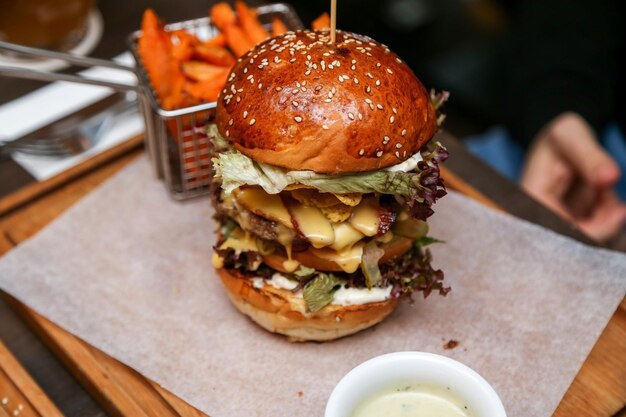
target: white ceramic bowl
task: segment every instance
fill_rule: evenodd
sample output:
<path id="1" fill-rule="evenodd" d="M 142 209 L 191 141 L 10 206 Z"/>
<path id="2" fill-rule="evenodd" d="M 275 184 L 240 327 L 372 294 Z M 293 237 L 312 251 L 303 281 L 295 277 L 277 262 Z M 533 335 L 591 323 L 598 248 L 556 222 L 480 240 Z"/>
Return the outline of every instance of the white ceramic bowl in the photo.
<path id="1" fill-rule="evenodd" d="M 506 417 L 505 409 L 498 395 L 485 379 L 464 364 L 444 356 L 422 352 L 398 352 L 375 357 L 357 366 L 342 378 L 331 394 L 325 410 L 325 417 L 349 417 L 354 410 L 361 402 L 375 394 L 399 383 L 409 381 L 437 385 L 443 387 L 450 387 L 451 391 L 468 405 L 475 415 L 482 417 Z"/>

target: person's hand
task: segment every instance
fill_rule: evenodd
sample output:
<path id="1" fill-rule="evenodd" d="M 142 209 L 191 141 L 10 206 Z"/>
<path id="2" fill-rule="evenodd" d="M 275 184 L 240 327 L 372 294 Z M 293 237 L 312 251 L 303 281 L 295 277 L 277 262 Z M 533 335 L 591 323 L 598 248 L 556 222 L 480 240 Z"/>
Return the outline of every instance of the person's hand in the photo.
<path id="1" fill-rule="evenodd" d="M 584 232 L 595 240 L 605 241 L 616 235 L 626 222 L 626 205 L 620 201 L 613 189 L 621 174 L 618 166 L 597 142 L 594 132 L 584 119 L 576 113 L 562 113 L 537 135 L 525 163 L 521 183 L 523 188 L 533 197 L 566 219 L 574 223 Z"/>

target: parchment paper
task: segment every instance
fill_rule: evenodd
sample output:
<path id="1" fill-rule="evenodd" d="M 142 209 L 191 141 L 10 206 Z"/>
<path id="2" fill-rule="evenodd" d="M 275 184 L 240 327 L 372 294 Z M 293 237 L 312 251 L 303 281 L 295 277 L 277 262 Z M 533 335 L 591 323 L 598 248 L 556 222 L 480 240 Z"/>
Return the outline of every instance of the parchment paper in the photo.
<path id="1" fill-rule="evenodd" d="M 212 268 L 209 253 L 214 241 L 212 215 L 207 199 L 182 204 L 169 200 L 162 184 L 152 178 L 148 162 L 143 158 L 88 196 L 43 231 L 0 259 L 0 287 L 64 328 L 130 366 L 213 417 L 260 416 L 322 416 L 329 393 L 342 376 L 360 362 L 383 353 L 406 350 L 427 351 L 447 355 L 464 362 L 482 374 L 500 394 L 510 417 L 550 416 L 626 291 L 626 255 L 593 249 L 523 221 L 490 210 L 453 192 L 438 203 L 431 222 L 433 235 L 448 242 L 434 247 L 435 265 L 444 269 L 452 291 L 445 299 L 437 295 L 403 304 L 391 317 L 373 329 L 330 343 L 292 344 L 257 327 L 231 307 Z M 461 342 L 455 349 L 445 350 L 442 344 L 451 338 Z"/>

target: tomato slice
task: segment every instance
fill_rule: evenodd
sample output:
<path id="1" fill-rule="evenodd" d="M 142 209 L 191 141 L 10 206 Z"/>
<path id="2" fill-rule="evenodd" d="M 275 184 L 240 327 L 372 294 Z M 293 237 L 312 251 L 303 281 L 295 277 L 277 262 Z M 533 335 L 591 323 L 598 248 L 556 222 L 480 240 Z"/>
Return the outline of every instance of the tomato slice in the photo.
<path id="1" fill-rule="evenodd" d="M 309 250 L 293 253 L 292 258 L 303 265 L 320 271 L 335 272 L 341 272 L 343 271 L 339 265 L 333 261 L 318 257 Z M 413 246 L 413 241 L 407 238 L 396 236 L 389 242 L 380 246 L 385 252 L 378 263 L 382 264 L 391 261 L 405 254 Z M 267 265 L 276 270 L 281 272 L 288 273 L 283 264 L 287 259 L 284 255 L 274 253 L 274 254 L 263 256 L 264 261 Z"/>

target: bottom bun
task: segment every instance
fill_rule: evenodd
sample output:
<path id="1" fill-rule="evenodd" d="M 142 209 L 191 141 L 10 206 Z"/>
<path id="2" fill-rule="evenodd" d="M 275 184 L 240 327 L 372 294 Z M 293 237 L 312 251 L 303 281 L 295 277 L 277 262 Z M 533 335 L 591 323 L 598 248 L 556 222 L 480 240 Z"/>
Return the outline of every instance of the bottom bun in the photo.
<path id="1" fill-rule="evenodd" d="M 393 298 L 385 301 L 356 305 L 343 306 L 331 304 L 314 313 L 306 312 L 304 300 L 296 296 L 293 292 L 267 285 L 257 289 L 252 280 L 247 278 L 240 271 L 222 268 L 217 270 L 224 286 L 231 301 L 237 309 L 262 327 L 272 332 L 288 336 L 290 341 L 328 341 L 352 334 L 377 324 L 390 314 L 398 306 L 399 298 Z"/>

